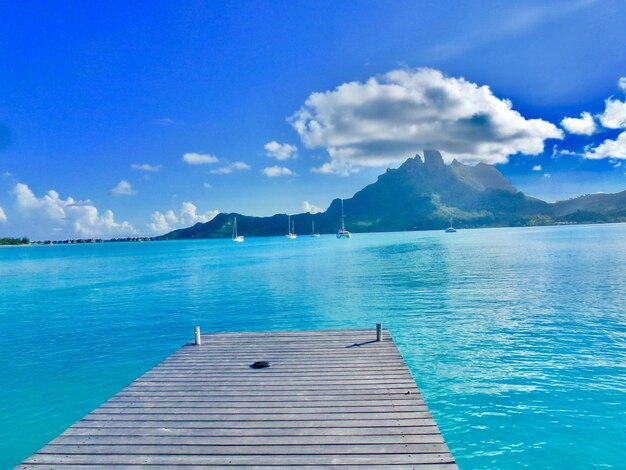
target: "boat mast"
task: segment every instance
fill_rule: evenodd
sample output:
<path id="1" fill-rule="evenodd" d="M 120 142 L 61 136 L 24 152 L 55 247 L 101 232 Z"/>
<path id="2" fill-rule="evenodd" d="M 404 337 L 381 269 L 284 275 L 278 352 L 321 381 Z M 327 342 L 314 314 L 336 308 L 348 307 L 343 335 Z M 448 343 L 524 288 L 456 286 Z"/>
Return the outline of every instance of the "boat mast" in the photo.
<path id="1" fill-rule="evenodd" d="M 345 231 L 345 221 L 344 210 L 343 199 L 341 199 L 341 230 L 344 231 Z"/>

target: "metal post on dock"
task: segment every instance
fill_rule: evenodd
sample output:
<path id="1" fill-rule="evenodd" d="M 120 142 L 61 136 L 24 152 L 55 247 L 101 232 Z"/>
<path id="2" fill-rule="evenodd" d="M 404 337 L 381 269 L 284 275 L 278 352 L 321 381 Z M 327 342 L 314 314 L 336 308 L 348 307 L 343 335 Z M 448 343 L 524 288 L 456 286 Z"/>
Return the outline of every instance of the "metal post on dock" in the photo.
<path id="1" fill-rule="evenodd" d="M 200 328 L 201 327 L 197 326 L 195 328 L 195 344 L 197 345 L 201 345 L 201 339 Z"/>
<path id="2" fill-rule="evenodd" d="M 382 325 L 381 323 L 377 323 L 376 326 L 376 341 L 378 342 L 382 341 Z"/>

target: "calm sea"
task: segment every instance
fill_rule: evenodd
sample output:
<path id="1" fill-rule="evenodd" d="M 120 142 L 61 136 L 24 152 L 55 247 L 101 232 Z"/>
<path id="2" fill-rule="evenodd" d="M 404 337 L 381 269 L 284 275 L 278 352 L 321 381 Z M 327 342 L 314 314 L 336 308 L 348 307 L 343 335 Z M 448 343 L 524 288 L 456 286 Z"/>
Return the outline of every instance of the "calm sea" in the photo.
<path id="1" fill-rule="evenodd" d="M 575 468 L 626 467 L 626 225 L 614 225 L 468 230 L 456 233 L 418 232 L 355 235 L 352 240 L 337 240 L 334 236 L 248 239 L 242 245 L 223 240 L 2 248 L 0 255 L 0 467 L 9 469 L 193 337 L 194 324 L 207 331 L 373 327 L 378 320 L 391 330 L 461 469 Z"/>

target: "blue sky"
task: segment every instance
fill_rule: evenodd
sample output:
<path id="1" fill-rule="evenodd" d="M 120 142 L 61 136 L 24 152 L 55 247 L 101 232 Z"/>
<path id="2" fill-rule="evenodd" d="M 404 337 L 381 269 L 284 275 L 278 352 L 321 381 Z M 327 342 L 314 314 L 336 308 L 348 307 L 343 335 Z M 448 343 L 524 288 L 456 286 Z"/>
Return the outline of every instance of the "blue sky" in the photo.
<path id="1" fill-rule="evenodd" d="M 626 4 L 617 0 L 571 1 L 472 2 L 430 1 L 416 2 L 200 2 L 3 2 L 0 26 L 0 235 L 28 235 L 35 238 L 151 234 L 210 218 L 217 211 L 265 215 L 281 212 L 302 212 L 305 202 L 324 209 L 334 197 L 349 197 L 387 168 L 431 145 L 439 147 L 447 160 L 494 163 L 524 193 L 551 200 L 600 191 L 614 192 L 626 189 L 626 140 L 625 83 L 618 80 L 626 75 Z"/>

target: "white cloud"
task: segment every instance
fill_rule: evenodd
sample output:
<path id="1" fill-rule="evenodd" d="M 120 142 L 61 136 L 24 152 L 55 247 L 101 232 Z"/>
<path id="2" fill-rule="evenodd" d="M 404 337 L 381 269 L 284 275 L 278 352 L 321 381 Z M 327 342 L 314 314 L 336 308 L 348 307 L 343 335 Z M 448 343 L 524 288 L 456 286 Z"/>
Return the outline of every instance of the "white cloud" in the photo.
<path id="1" fill-rule="evenodd" d="M 239 162 L 234 162 L 234 163 L 230 165 L 230 167 L 236 170 L 246 170 L 250 169 L 250 167 L 247 163 L 238 161 Z"/>
<path id="2" fill-rule="evenodd" d="M 564 149 L 559 149 L 557 145 L 553 145 L 553 150 L 551 156 L 552 158 L 556 158 L 560 156 L 583 156 L 583 154 L 575 152 L 570 150 Z"/>
<path id="3" fill-rule="evenodd" d="M 168 117 L 164 117 L 164 118 L 157 119 L 157 124 L 158 124 L 165 127 L 170 126 L 172 126 L 176 124 L 176 121 Z"/>
<path id="4" fill-rule="evenodd" d="M 217 169 L 211 170 L 212 175 L 213 174 L 231 174 L 233 171 L 233 169 L 228 166 L 224 166 L 226 167 L 215 168 Z"/>
<path id="5" fill-rule="evenodd" d="M 112 210 L 106 210 L 101 216 L 92 201 L 78 201 L 70 197 L 62 199 L 56 191 L 52 190 L 42 197 L 37 197 L 26 184 L 18 183 L 11 192 L 15 199 L 20 221 L 25 225 L 27 231 L 35 236 L 46 238 L 50 238 L 54 235 L 68 237 L 104 237 L 127 236 L 137 232 L 129 222 L 116 222 Z"/>
<path id="6" fill-rule="evenodd" d="M 549 173 L 544 173 L 544 178 L 548 179 L 552 177 L 553 176 Z"/>
<path id="7" fill-rule="evenodd" d="M 29 210 L 37 210 L 41 216 L 52 219 L 63 219 L 65 215 L 64 207 L 77 203 L 73 198 L 69 197 L 65 201 L 61 199 L 56 191 L 50 190 L 46 195 L 41 198 L 37 198 L 27 185 L 19 182 L 14 188 L 12 192 L 16 199 L 17 204 L 19 208 Z"/>
<path id="8" fill-rule="evenodd" d="M 211 171 L 212 174 L 230 174 L 235 171 L 242 170 L 247 170 L 251 168 L 247 163 L 238 161 L 212 170 Z"/>
<path id="9" fill-rule="evenodd" d="M 271 158 L 275 158 L 281 161 L 287 160 L 291 158 L 297 158 L 297 147 L 286 143 L 281 144 L 276 141 L 272 141 L 265 144 L 266 156 Z"/>
<path id="10" fill-rule="evenodd" d="M 314 214 L 322 212 L 323 210 L 322 208 L 311 203 L 307 201 L 304 201 L 302 205 L 304 213 L 305 212 L 310 212 L 308 213 Z"/>
<path id="11" fill-rule="evenodd" d="M 172 230 L 172 226 L 169 224 L 177 224 L 178 218 L 172 210 L 169 210 L 164 214 L 159 211 L 155 211 L 151 216 L 151 222 L 147 225 L 149 229 L 153 232 L 158 234 L 162 234 Z"/>
<path id="12" fill-rule="evenodd" d="M 561 122 L 562 127 L 568 132 L 572 134 L 583 135 L 592 135 L 596 130 L 596 125 L 593 116 L 588 112 L 582 112 L 580 118 L 572 118 L 568 117 L 564 118 Z"/>
<path id="13" fill-rule="evenodd" d="M 353 173 L 357 173 L 360 169 L 348 161 L 332 160 L 329 162 L 327 162 L 318 167 L 311 168 L 311 172 L 315 173 L 324 174 L 335 174 L 341 176 L 347 176 Z"/>
<path id="14" fill-rule="evenodd" d="M 614 162 L 613 165 L 614 168 L 620 168 L 622 166 L 622 162 L 620 161 L 618 162 Z"/>
<path id="15" fill-rule="evenodd" d="M 604 128 L 611 129 L 625 129 L 625 130 L 618 135 L 616 139 L 607 139 L 594 148 L 590 145 L 586 146 L 583 156 L 590 159 L 601 159 L 605 158 L 626 159 L 626 105 L 626 101 L 621 101 L 611 97 L 605 100 L 605 109 L 602 114 L 597 116 Z M 618 86 L 622 91 L 626 92 L 626 77 L 621 77 L 618 81 Z"/>
<path id="16" fill-rule="evenodd" d="M 219 212 L 215 210 L 209 211 L 199 214 L 197 212 L 197 207 L 193 203 L 189 202 L 183 202 L 180 209 L 179 214 L 179 221 L 183 224 L 194 224 L 198 222 L 206 222 L 214 218 Z"/>
<path id="17" fill-rule="evenodd" d="M 626 159 L 626 131 L 624 131 L 619 134 L 615 140 L 607 139 L 595 148 L 588 150 L 584 156 L 590 159 L 601 159 L 605 158 Z"/>
<path id="18" fill-rule="evenodd" d="M 183 154 L 183 161 L 191 165 L 196 165 L 213 164 L 218 162 L 220 160 L 216 156 L 208 154 L 203 154 L 191 152 Z"/>
<path id="19" fill-rule="evenodd" d="M 605 109 L 603 113 L 598 116 L 601 123 L 605 128 L 612 129 L 626 128 L 626 102 L 624 101 L 616 100 L 612 98 L 608 98 L 605 102 Z"/>
<path id="20" fill-rule="evenodd" d="M 601 123 L 605 128 L 614 129 L 626 128 L 626 101 L 620 101 L 611 97 L 605 100 L 605 109 L 603 113 L 598 116 Z M 626 93 L 626 77 L 621 77 L 618 81 L 618 86 L 622 91 Z"/>
<path id="21" fill-rule="evenodd" d="M 534 167 L 533 165 L 532 171 L 537 171 L 535 172 L 542 171 L 542 166 L 540 165 L 535 165 Z"/>
<path id="22" fill-rule="evenodd" d="M 559 2 L 552 4 L 547 2 L 531 5 L 527 4 L 519 5 L 515 2 L 505 2 L 509 10 L 497 15 L 485 15 L 480 24 L 470 29 L 468 33 L 457 35 L 443 35 L 445 42 L 437 44 L 425 52 L 435 60 L 448 59 L 466 53 L 470 50 L 495 41 L 502 41 L 502 38 L 519 35 L 532 30 L 540 26 L 594 5 L 597 0 L 574 0 L 563 3 Z M 434 42 L 439 38 L 433 38 Z"/>
<path id="23" fill-rule="evenodd" d="M 363 166 L 379 166 L 402 161 L 425 148 L 435 148 L 443 151 L 447 160 L 457 159 L 462 162 L 502 163 L 507 161 L 508 156 L 518 153 L 534 155 L 543 152 L 545 139 L 563 139 L 563 132 L 552 123 L 539 119 L 527 119 L 513 109 L 510 100 L 496 98 L 488 86 L 479 86 L 462 78 L 447 77 L 437 70 L 424 68 L 415 70 L 394 70 L 378 77 L 373 77 L 364 82 L 345 83 L 330 91 L 313 93 L 289 120 L 300 136 L 304 145 L 309 148 L 325 148 L 333 161 Z M 350 172 L 344 167 L 321 166 L 317 172 Z"/>
<path id="24" fill-rule="evenodd" d="M 128 196 L 137 194 L 137 191 L 133 189 L 131 184 L 125 180 L 121 180 L 111 191 L 112 194 L 118 196 Z"/>
<path id="25" fill-rule="evenodd" d="M 0 223 L 6 223 L 8 220 L 8 218 L 3 208 L 1 206 L 0 209 Z"/>
<path id="26" fill-rule="evenodd" d="M 288 168 L 275 165 L 275 166 L 264 168 L 262 171 L 266 176 L 270 177 L 291 176 L 295 176 L 295 173 Z"/>
<path id="27" fill-rule="evenodd" d="M 133 163 L 130 168 L 134 169 L 147 172 L 157 172 L 161 170 L 161 165 L 153 165 L 145 163 L 143 164 L 137 164 Z"/>
<path id="28" fill-rule="evenodd" d="M 214 187 L 210 184 L 211 183 L 206 182 L 202 184 L 205 189 L 210 189 Z"/>
<path id="29" fill-rule="evenodd" d="M 147 227 L 153 232 L 157 234 L 163 234 L 171 230 L 170 226 L 166 219 L 164 214 L 159 211 L 155 211 L 151 216 L 151 222 L 147 224 Z"/>
<path id="30" fill-rule="evenodd" d="M 203 223 L 212 220 L 219 212 L 216 210 L 203 212 L 198 214 L 196 205 L 191 202 L 183 202 L 176 214 L 173 210 L 169 210 L 164 213 L 156 210 L 151 216 L 151 221 L 147 226 L 151 231 L 157 234 L 162 234 L 178 228 L 187 227 L 199 222 Z"/>

